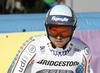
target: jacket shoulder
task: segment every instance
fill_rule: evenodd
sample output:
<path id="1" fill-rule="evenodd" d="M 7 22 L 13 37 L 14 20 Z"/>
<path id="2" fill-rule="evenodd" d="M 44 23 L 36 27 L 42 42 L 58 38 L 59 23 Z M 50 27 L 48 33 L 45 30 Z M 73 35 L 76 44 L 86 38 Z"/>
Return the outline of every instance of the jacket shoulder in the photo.
<path id="1" fill-rule="evenodd" d="M 74 37 L 73 37 L 71 41 L 69 42 L 73 44 L 74 48 L 76 48 L 82 50 L 83 50 L 87 47 L 88 47 L 85 43 L 78 38 Z"/>

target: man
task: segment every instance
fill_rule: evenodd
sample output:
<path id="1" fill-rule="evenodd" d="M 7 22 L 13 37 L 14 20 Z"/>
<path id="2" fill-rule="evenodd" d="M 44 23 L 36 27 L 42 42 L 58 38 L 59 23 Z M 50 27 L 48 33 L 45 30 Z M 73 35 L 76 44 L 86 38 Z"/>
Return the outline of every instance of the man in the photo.
<path id="1" fill-rule="evenodd" d="M 80 39 L 73 37 L 73 34 L 76 27 L 77 22 L 74 11 L 72 9 L 65 5 L 57 5 L 55 6 L 49 10 L 46 16 L 45 21 L 45 25 L 47 34 L 45 34 L 38 36 L 33 36 L 23 44 L 11 65 L 8 71 L 8 73 L 90 73 L 91 67 L 90 68 L 91 55 L 90 51 L 87 45 L 83 43 Z"/>

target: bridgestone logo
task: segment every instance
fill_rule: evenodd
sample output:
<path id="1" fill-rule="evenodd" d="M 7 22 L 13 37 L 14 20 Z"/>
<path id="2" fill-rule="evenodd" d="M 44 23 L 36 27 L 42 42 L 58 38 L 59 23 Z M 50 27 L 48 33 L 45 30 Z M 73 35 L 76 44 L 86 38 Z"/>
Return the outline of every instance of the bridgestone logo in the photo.
<path id="1" fill-rule="evenodd" d="M 51 21 L 57 21 L 64 22 L 68 22 L 69 20 L 69 18 L 68 17 L 58 16 L 52 16 Z"/>
<path id="2" fill-rule="evenodd" d="M 42 59 L 43 60 L 36 62 L 39 64 L 51 66 L 75 66 L 79 65 L 79 62 L 75 61 L 52 61 L 48 60 L 50 61 L 46 60 Z"/>

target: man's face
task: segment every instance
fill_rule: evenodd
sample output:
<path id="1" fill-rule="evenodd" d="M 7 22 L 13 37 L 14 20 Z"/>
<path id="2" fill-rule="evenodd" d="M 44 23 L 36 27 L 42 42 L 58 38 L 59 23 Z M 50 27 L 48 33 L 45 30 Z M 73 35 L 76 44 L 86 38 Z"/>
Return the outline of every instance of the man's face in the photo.
<path id="1" fill-rule="evenodd" d="M 64 46 L 70 39 L 70 37 L 64 38 L 63 38 L 59 36 L 55 37 L 57 38 L 50 36 L 49 37 L 50 39 L 55 46 L 60 48 Z"/>

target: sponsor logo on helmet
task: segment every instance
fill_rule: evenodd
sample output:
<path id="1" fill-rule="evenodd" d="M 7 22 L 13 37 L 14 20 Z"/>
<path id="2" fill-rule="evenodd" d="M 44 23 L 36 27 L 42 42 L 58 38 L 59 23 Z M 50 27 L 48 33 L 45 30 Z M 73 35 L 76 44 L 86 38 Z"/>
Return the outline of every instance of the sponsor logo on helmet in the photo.
<path id="1" fill-rule="evenodd" d="M 47 60 L 41 59 L 43 60 L 38 61 L 37 63 L 39 64 L 51 66 L 75 66 L 79 65 L 79 62 L 77 61 L 59 61 Z"/>
<path id="2" fill-rule="evenodd" d="M 55 24 L 63 24 L 65 23 L 60 23 L 56 22 Z"/>
<path id="3" fill-rule="evenodd" d="M 65 22 L 69 22 L 69 18 L 68 17 L 58 16 L 52 16 L 51 21 L 56 21 Z"/>

